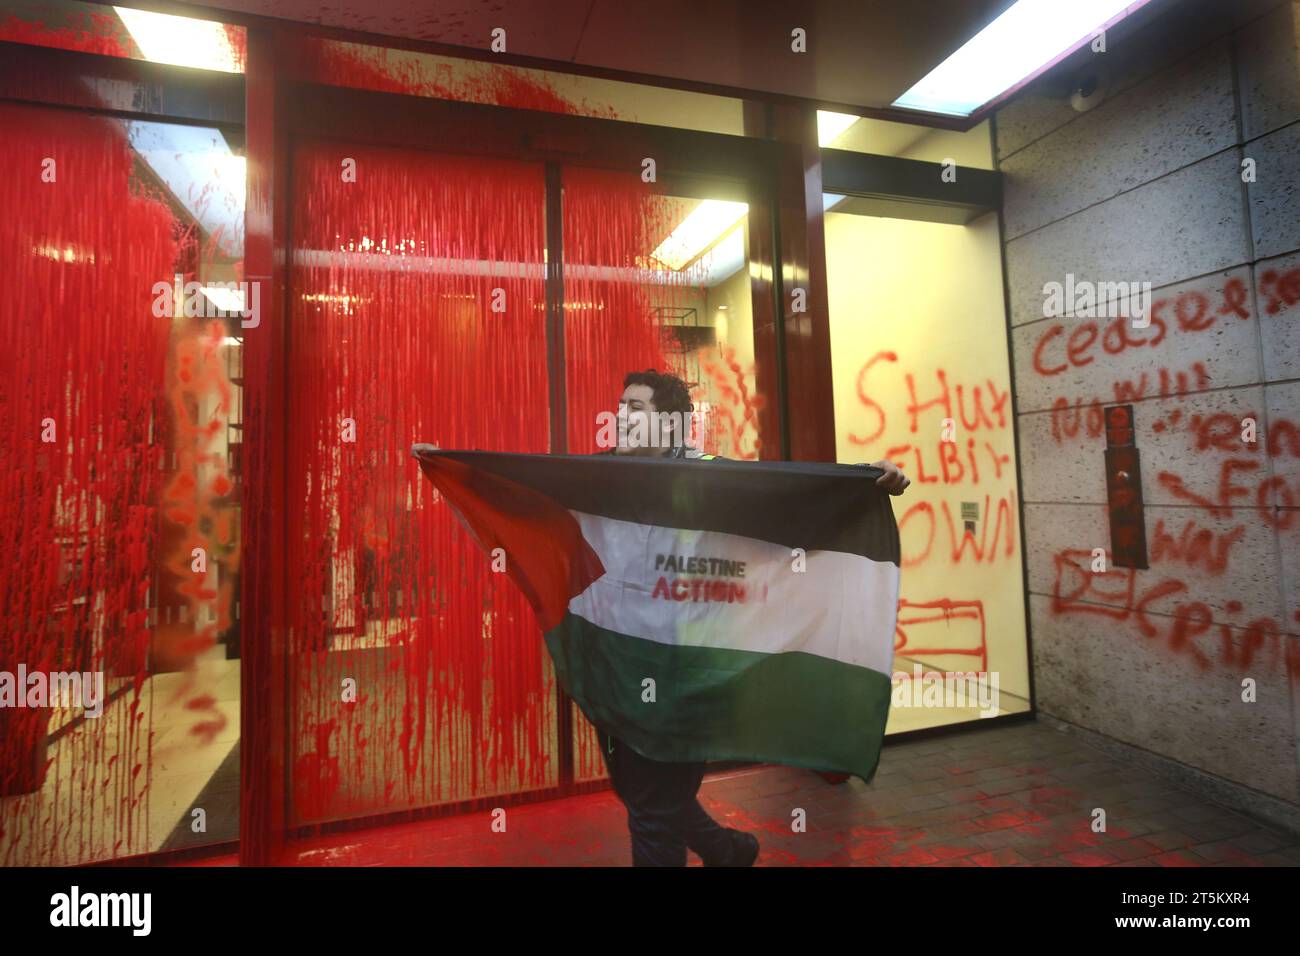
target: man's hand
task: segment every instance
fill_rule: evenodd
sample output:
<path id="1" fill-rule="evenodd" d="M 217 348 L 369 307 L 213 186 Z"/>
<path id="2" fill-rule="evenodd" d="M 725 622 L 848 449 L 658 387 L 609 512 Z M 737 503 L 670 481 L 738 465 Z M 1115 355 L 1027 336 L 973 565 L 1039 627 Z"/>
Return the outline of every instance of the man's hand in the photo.
<path id="1" fill-rule="evenodd" d="M 881 468 L 886 473 L 877 480 L 876 484 L 892 495 L 901 495 L 910 484 L 910 479 L 905 476 L 900 468 L 886 459 L 871 463 L 872 467 Z"/>

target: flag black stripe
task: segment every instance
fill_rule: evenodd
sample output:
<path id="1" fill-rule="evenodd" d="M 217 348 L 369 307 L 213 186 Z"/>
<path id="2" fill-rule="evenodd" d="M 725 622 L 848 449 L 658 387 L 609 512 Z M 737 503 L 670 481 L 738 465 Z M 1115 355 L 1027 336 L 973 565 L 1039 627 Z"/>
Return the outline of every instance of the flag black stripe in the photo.
<path id="1" fill-rule="evenodd" d="M 876 561 L 899 563 L 900 544 L 889 495 L 874 485 L 882 470 L 871 467 L 820 463 L 712 461 L 611 456 L 528 455 L 487 452 L 439 451 L 438 454 L 540 491 L 567 509 L 643 524 L 740 535 L 806 550 L 829 550 L 862 555 Z"/>

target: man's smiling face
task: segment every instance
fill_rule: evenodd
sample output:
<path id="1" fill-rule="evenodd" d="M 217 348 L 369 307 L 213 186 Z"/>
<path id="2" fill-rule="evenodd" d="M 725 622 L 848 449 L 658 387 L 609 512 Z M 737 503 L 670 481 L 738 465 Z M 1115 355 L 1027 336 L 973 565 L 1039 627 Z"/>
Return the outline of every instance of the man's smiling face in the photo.
<path id="1" fill-rule="evenodd" d="M 652 427 L 652 418 L 656 411 L 653 399 L 653 388 L 643 384 L 634 384 L 626 387 L 619 401 L 618 420 L 618 443 L 615 453 L 636 455 L 659 454 L 662 449 L 652 444 L 655 433 Z M 661 436 L 661 440 L 669 436 Z"/>

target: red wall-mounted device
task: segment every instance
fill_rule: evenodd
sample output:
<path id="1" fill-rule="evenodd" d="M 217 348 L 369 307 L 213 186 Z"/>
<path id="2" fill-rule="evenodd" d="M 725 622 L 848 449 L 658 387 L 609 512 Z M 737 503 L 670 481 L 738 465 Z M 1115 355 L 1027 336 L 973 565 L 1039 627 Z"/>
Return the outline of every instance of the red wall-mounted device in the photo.
<path id="1" fill-rule="evenodd" d="M 1106 436 L 1105 463 L 1112 560 L 1113 566 L 1147 570 L 1148 564 L 1139 451 L 1135 443 L 1135 431 L 1132 405 L 1111 406 L 1105 410 L 1105 432 Z"/>

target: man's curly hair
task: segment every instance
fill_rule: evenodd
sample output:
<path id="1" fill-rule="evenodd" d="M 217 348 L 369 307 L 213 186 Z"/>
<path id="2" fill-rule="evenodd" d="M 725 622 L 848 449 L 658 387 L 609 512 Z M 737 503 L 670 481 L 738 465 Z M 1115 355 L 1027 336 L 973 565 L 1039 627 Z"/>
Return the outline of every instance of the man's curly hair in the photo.
<path id="1" fill-rule="evenodd" d="M 693 403 L 690 396 L 690 385 L 680 378 L 668 372 L 660 372 L 655 369 L 648 369 L 640 372 L 629 372 L 624 379 L 623 388 L 635 385 L 644 385 L 652 388 L 654 408 L 658 412 L 679 413 L 684 422 L 693 410 Z M 675 444 L 685 444 L 685 436 L 674 434 Z"/>

